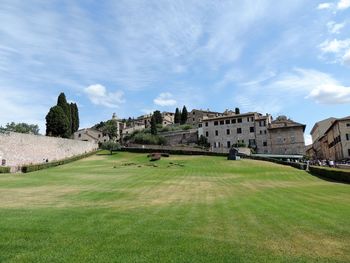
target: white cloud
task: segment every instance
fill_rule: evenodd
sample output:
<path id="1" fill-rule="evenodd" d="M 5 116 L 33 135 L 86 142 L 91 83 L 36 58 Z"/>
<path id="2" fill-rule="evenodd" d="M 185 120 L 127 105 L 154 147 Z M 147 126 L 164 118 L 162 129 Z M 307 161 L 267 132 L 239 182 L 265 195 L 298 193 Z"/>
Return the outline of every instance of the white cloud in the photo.
<path id="1" fill-rule="evenodd" d="M 91 102 L 96 105 L 102 105 L 108 107 L 119 107 L 119 105 L 125 102 L 124 97 L 123 99 L 124 94 L 122 91 L 108 92 L 106 88 L 103 85 L 99 84 L 95 84 L 89 86 L 84 90 Z"/>
<path id="2" fill-rule="evenodd" d="M 343 57 L 343 62 L 346 64 L 350 65 L 350 48 L 345 54 Z"/>
<path id="3" fill-rule="evenodd" d="M 323 104 L 345 104 L 350 103 L 350 87 L 345 87 L 343 86 L 330 83 L 331 84 L 326 84 L 318 86 L 312 89 L 310 93 L 307 97 L 312 99 L 318 103 Z"/>
<path id="4" fill-rule="evenodd" d="M 344 28 L 345 24 L 346 23 L 337 23 L 333 21 L 331 21 L 327 23 L 328 31 L 332 34 L 339 34 L 342 28 Z"/>
<path id="5" fill-rule="evenodd" d="M 163 106 L 173 106 L 177 104 L 177 101 L 174 99 L 172 94 L 168 92 L 164 92 L 166 93 L 161 93 L 158 97 L 153 100 L 156 105 Z"/>
<path id="6" fill-rule="evenodd" d="M 350 47 L 350 39 L 340 40 L 335 39 L 333 40 L 327 40 L 322 43 L 321 42 L 320 49 L 325 53 L 338 53 Z"/>
<path id="7" fill-rule="evenodd" d="M 324 9 L 328 9 L 332 7 L 332 4 L 327 2 L 328 3 L 320 3 L 317 7 L 317 9 L 321 9 L 320 10 Z"/>
<path id="8" fill-rule="evenodd" d="M 337 9 L 343 10 L 349 8 L 350 6 L 350 0 L 340 0 L 337 5 Z"/>
<path id="9" fill-rule="evenodd" d="M 310 134 L 306 134 L 305 132 L 304 137 L 306 147 L 307 145 L 311 145 L 312 143 L 312 136 Z"/>

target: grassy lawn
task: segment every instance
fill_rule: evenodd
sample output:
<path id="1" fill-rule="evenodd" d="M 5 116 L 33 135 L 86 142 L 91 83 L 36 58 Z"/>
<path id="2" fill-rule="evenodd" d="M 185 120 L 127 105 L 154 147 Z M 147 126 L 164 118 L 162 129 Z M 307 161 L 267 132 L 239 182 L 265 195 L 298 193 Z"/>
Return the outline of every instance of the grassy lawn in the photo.
<path id="1" fill-rule="evenodd" d="M 149 162 L 145 154 L 119 153 L 112 156 L 104 155 L 90 157 L 73 163 L 28 174 L 0 174 L 0 262 L 294 262 L 350 262 L 350 185 L 325 181 L 293 168 L 265 162 L 249 160 L 229 161 L 221 157 L 183 156 L 172 156 L 153 163 Z"/>

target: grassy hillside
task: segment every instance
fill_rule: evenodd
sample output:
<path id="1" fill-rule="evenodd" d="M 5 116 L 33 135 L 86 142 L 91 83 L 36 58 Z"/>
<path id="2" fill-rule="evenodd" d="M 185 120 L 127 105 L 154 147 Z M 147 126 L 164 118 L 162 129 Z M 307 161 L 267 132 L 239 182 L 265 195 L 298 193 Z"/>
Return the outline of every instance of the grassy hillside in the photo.
<path id="1" fill-rule="evenodd" d="M 174 156 L 150 163 L 144 154 L 118 153 L 112 156 L 107 155 L 93 156 L 73 163 L 28 174 L 0 174 L 0 262 L 350 262 L 350 185 L 325 181 L 296 169 L 265 162 L 249 160 L 229 161 L 222 157 Z"/>

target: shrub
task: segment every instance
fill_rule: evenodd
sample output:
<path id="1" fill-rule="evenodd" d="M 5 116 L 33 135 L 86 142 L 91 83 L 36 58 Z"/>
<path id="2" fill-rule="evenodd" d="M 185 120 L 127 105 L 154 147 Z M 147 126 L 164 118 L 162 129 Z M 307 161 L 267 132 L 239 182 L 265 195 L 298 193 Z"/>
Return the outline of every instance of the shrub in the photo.
<path id="1" fill-rule="evenodd" d="M 10 173 L 10 167 L 0 166 L 0 173 Z"/>
<path id="2" fill-rule="evenodd" d="M 337 181 L 345 182 L 350 183 L 350 171 L 337 169 L 332 168 L 328 168 L 320 167 L 310 166 L 309 171 L 310 169 L 310 173 L 314 175 L 323 177 L 331 179 Z"/>
<path id="3" fill-rule="evenodd" d="M 115 142 L 110 140 L 111 141 L 104 142 L 102 143 L 101 148 L 102 149 L 111 151 L 110 152 L 112 156 L 112 152 L 115 151 L 120 150 L 120 148 L 121 148 L 119 143 Z"/>
<path id="4" fill-rule="evenodd" d="M 22 172 L 25 173 L 31 172 L 48 168 L 52 167 L 69 163 L 80 159 L 85 158 L 92 155 L 96 154 L 96 151 L 92 151 L 94 152 L 87 153 L 64 159 L 56 161 L 40 164 L 33 164 L 22 166 L 21 169 Z"/>
<path id="5" fill-rule="evenodd" d="M 166 139 L 164 137 L 147 133 L 139 133 L 135 135 L 133 139 L 135 143 L 141 144 L 152 145 L 163 145 L 166 143 Z"/>

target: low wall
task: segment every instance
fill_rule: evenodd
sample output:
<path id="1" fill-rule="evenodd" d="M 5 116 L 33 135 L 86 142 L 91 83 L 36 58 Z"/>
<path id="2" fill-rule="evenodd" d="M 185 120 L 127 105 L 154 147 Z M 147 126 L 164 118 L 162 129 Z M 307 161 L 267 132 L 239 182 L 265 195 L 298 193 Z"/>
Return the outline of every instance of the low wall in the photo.
<path id="1" fill-rule="evenodd" d="M 312 166 L 311 165 L 309 169 L 311 174 L 336 181 L 350 183 L 350 171 L 348 170 L 344 170 L 331 168 Z"/>
<path id="2" fill-rule="evenodd" d="M 14 167 L 18 167 L 29 164 L 38 164 L 46 162 L 46 160 L 50 162 L 67 158 L 97 150 L 98 146 L 95 142 L 91 142 L 43 136 L 10 132 L 11 133 L 0 133 L 0 163 L 2 159 L 6 160 L 6 166 Z"/>

